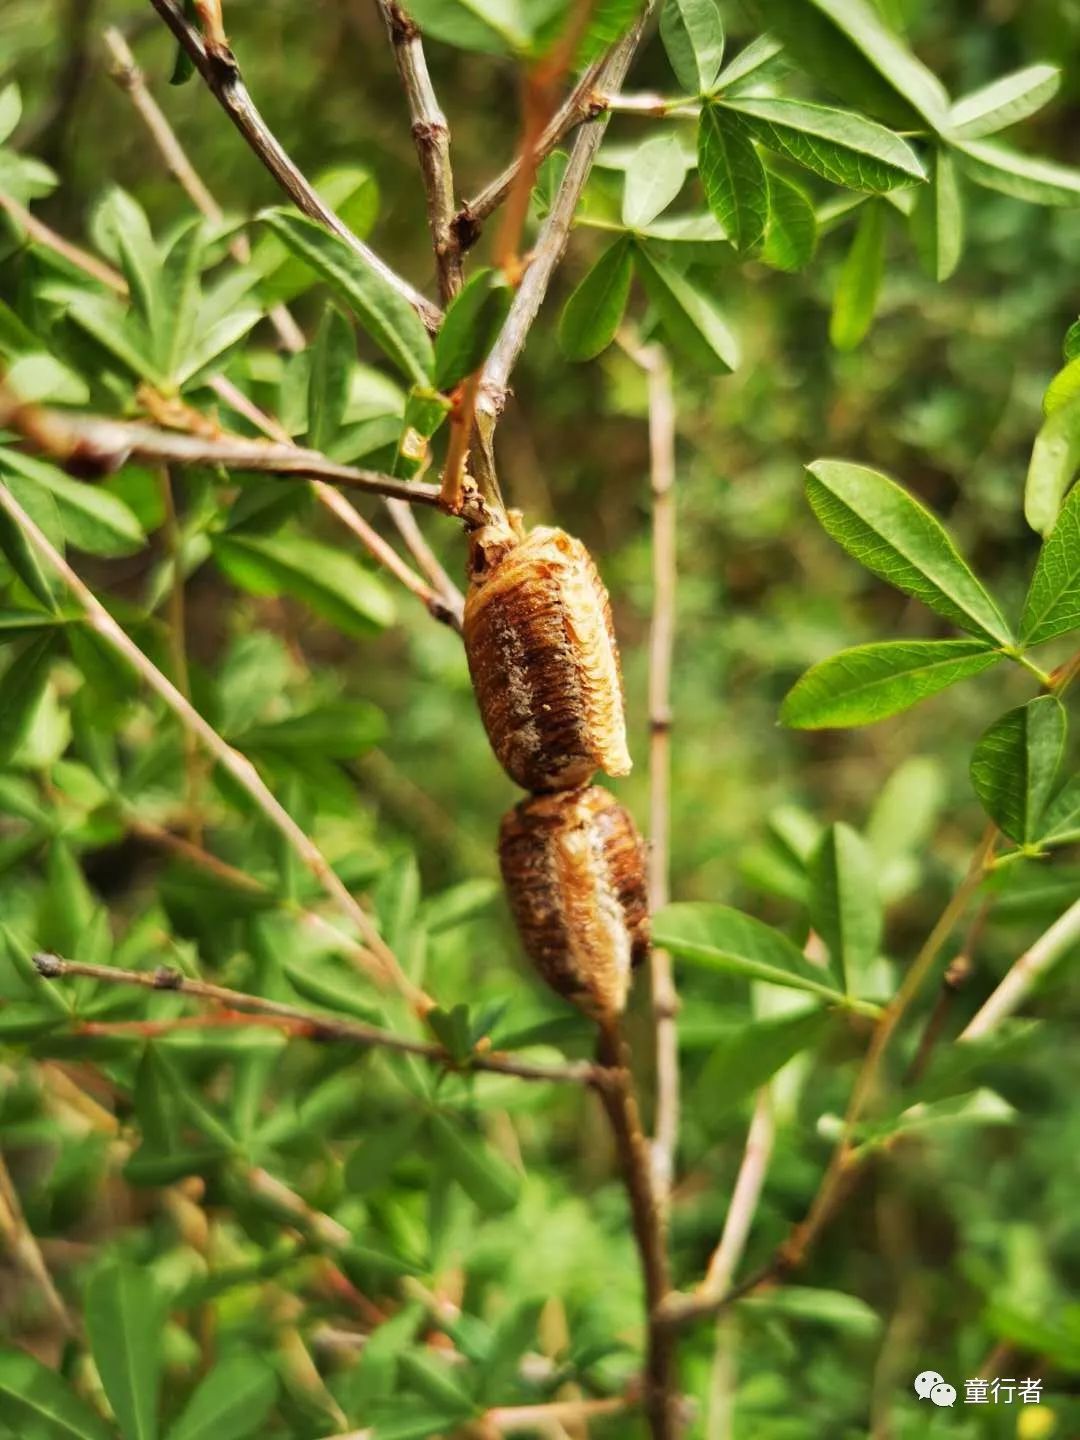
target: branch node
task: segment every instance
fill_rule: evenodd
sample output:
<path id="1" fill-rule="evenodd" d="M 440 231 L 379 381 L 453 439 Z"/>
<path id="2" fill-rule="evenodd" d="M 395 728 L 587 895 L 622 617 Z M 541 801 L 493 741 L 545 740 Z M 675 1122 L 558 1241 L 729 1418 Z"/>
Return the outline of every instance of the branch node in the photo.
<path id="1" fill-rule="evenodd" d="M 64 961 L 57 956 L 47 952 L 38 952 L 33 957 L 33 962 L 40 976 L 45 979 L 55 979 L 63 977 L 65 968 Z"/>

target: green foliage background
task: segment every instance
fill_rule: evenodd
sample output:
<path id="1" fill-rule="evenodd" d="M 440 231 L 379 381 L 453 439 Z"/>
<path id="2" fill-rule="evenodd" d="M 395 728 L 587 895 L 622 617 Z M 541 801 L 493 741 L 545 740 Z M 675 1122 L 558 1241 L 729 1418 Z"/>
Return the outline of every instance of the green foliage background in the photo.
<path id="1" fill-rule="evenodd" d="M 28 1019 L 29 949 L 140 967 L 166 963 L 262 993 L 370 1017 L 372 996 L 288 911 L 316 894 L 275 839 L 224 785 L 206 801 L 207 844 L 285 902 L 253 903 L 139 840 L 115 799 L 155 822 L 170 818 L 183 791 L 180 737 L 91 656 L 58 663 L 27 740 L 0 781 L 0 914 L 10 939 L 0 1022 L 0 1125 L 27 1219 L 86 1326 L 101 1378 L 124 1436 L 209 1434 L 177 1420 L 211 1354 L 238 1369 L 210 1382 L 220 1398 L 246 1392 L 264 1434 L 319 1438 L 376 1424 L 379 1440 L 444 1433 L 479 1408 L 546 1399 L 568 1384 L 616 1394 L 638 1367 L 640 1283 L 605 1131 L 586 1096 L 487 1076 L 442 1078 L 394 1059 L 252 1031 L 144 1042 L 70 1036 L 66 1012 Z M 1076 311 L 1080 208 L 1046 209 L 964 182 L 966 252 L 945 283 L 926 277 L 897 214 L 887 214 L 884 277 L 869 334 L 851 350 L 830 344 L 830 311 L 854 226 L 825 229 L 812 265 L 792 275 L 729 252 L 709 263 L 708 282 L 743 350 L 732 376 L 678 363 L 679 623 L 673 693 L 672 868 L 674 899 L 737 906 L 805 942 L 810 856 L 825 825 L 842 820 L 865 835 L 887 912 L 882 965 L 907 963 L 941 910 L 986 820 L 968 774 L 973 746 L 994 719 L 1033 696 L 1032 676 L 1005 664 L 868 729 L 805 732 L 778 726 L 781 700 L 808 666 L 861 642 L 951 637 L 952 628 L 842 555 L 806 505 L 803 466 L 826 455 L 889 472 L 946 521 L 962 552 L 1011 616 L 1019 613 L 1040 542 L 1023 520 L 1024 479 L 1045 393 Z M 925 1099 L 992 1093 L 1014 1110 L 969 1108 L 877 1160 L 795 1284 L 739 1306 L 735 1435 L 765 1440 L 869 1433 L 1065 1437 L 1079 1432 L 1077 990 L 1064 960 L 996 1051 L 968 1076 L 939 1072 Z M 462 1001 L 500 1047 L 537 1043 L 586 1056 L 590 1033 L 527 972 L 495 882 L 494 831 L 516 794 L 488 753 L 458 639 L 405 596 L 369 572 L 344 612 L 243 586 L 243 539 L 216 543 L 219 564 L 191 561 L 187 633 L 195 701 L 264 771 L 446 1008 Z M 624 661 L 635 773 L 618 792 L 643 824 L 647 813 L 646 644 L 651 600 L 645 379 L 617 346 L 578 366 L 560 349 L 558 314 L 610 237 L 581 225 L 518 370 L 498 449 L 503 490 L 532 523 L 559 523 L 589 544 L 611 589 Z M 17 148 L 51 164 L 61 182 L 34 212 L 93 249 L 92 211 L 108 185 L 122 184 L 162 234 L 188 209 L 105 68 L 102 23 L 129 23 L 141 65 L 203 177 L 231 215 L 248 216 L 281 198 L 197 81 L 168 91 L 173 46 L 145 6 L 8 0 L 0 14 L 0 69 L 23 90 Z M 251 92 L 303 170 L 364 166 L 372 243 L 423 289 L 433 281 L 422 197 L 403 101 L 376 9 L 349 0 L 232 2 L 225 18 Z M 672 1229 L 677 1283 L 694 1285 L 720 1232 L 759 1075 L 738 1038 L 780 991 L 681 964 L 684 1119 Z M 1062 68 L 1058 97 L 1016 133 L 1026 150 L 1071 161 L 1080 114 L 1080 8 L 1066 0 L 971 4 L 886 0 L 883 10 L 956 97 L 1036 60 Z M 857 1016 L 781 1036 L 769 1062 L 802 1051 L 777 1084 L 778 1143 L 745 1263 L 764 1262 L 812 1198 L 865 1036 Z M 450 119 L 459 194 L 472 194 L 511 153 L 518 122 L 515 66 L 430 41 L 432 75 Z M 1001 869 L 969 981 L 947 1022 L 954 1033 L 1022 950 L 1080 893 L 1076 847 Z M 77 544 L 74 563 L 163 665 L 166 629 L 138 612 L 163 579 L 161 543 Z M 95 1415 L 103 1412 L 84 1346 L 60 1336 L 14 1266 L 0 1270 L 0 1336 L 60 1366 Z M 392 1318 L 358 1351 L 328 1345 L 326 1331 L 368 1330 L 371 1316 L 328 1278 L 321 1237 L 249 1181 L 253 1170 L 277 1177 L 349 1232 L 341 1270 Z M 1045 1374 L 1040 1418 L 1017 1406 L 924 1413 L 909 1379 L 929 1367 L 949 1377 Z M 170 1314 L 126 1416 L 108 1379 L 110 1342 L 165 1298 Z M 301 388 L 282 372 L 264 324 L 230 370 L 277 411 Z M 140 1145 L 125 1163 L 109 1134 L 75 1123 L 48 1074 L 60 1062 Z M 682 1377 L 703 1433 L 714 1334 L 707 1324 L 685 1338 Z M 161 525 L 155 484 L 130 468 L 107 483 L 149 533 Z M 0 250 L 0 295 L 20 314 L 35 276 L 18 244 Z M 146 1014 L 143 1000 L 85 987 L 77 1002 L 104 1020 Z M 634 67 L 631 89 L 676 92 L 656 37 Z M 450 573 L 461 574 L 464 544 L 449 521 L 420 517 Z M 180 481 L 186 520 L 220 504 L 211 474 Z M 620 175 L 598 170 L 586 215 L 617 214 Z M 11 1435 L 97 1434 L 24 1417 L 0 1406 Z M 211 1238 L 168 1186 L 199 1176 Z M 646 1091 L 651 1063 L 643 994 L 629 1020 Z M 616 116 L 607 143 L 627 146 L 668 128 Z M 758 32 L 752 14 L 725 5 L 729 55 Z M 309 336 L 318 328 L 326 291 L 312 286 L 291 307 Z M 340 550 L 343 536 L 309 508 L 303 533 Z M 638 1433 L 623 1415 L 591 1426 L 595 1436 Z M 1060 638 L 1039 657 L 1047 669 L 1071 653 Z M 916 1024 L 900 1046 L 898 1077 L 920 1034 Z M 180 1013 L 173 997 L 155 997 L 153 1014 Z M 314 715 L 299 736 L 281 722 Z M 796 73 L 791 92 L 821 95 Z"/>

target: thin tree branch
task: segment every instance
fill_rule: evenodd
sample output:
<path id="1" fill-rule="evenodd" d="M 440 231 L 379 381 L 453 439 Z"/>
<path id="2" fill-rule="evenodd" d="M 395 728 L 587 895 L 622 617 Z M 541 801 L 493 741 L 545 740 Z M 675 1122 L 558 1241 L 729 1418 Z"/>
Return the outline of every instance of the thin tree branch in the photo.
<path id="1" fill-rule="evenodd" d="M 127 286 L 122 276 L 106 263 L 67 240 L 41 221 L 12 196 L 0 191 L 0 206 L 25 233 L 29 239 L 58 255 L 74 267 L 119 294 L 127 294 Z"/>
<path id="2" fill-rule="evenodd" d="M 224 212 L 195 169 L 171 126 L 148 87 L 144 75 L 122 34 L 113 26 L 105 30 L 103 38 L 112 58 L 111 76 L 128 96 L 148 131 L 169 170 L 198 210 L 212 222 L 220 223 Z M 269 317 L 284 348 L 294 354 L 306 347 L 305 336 L 284 304 L 278 303 L 270 310 Z M 246 234 L 237 233 L 230 242 L 230 252 L 240 265 L 248 263 L 251 257 L 251 246 Z"/>
<path id="3" fill-rule="evenodd" d="M 510 374 L 525 344 L 526 338 L 546 295 L 550 280 L 565 248 L 575 212 L 604 135 L 605 125 L 602 120 L 585 128 L 576 136 L 559 191 L 542 227 L 530 261 L 505 322 L 482 371 L 476 406 L 476 416 L 481 447 L 492 464 L 493 432 L 507 397 Z M 603 89 L 617 92 L 630 66 L 652 8 L 652 0 L 647 0 L 644 10 L 629 32 L 608 52 L 598 79 Z"/>
<path id="4" fill-rule="evenodd" d="M 533 1433 L 545 1426 L 564 1423 L 573 1424 L 624 1413 L 638 1403 L 635 1397 L 630 1395 L 598 1399 L 586 1399 L 517 1406 L 495 1407 L 486 1412 L 484 1419 L 502 1434 Z"/>
<path id="5" fill-rule="evenodd" d="M 361 907 L 320 850 L 271 793 L 251 760 L 229 745 L 129 637 L 7 490 L 0 486 L 0 505 L 18 526 L 80 604 L 93 630 L 128 663 L 144 683 L 160 698 L 182 726 L 197 736 L 213 760 L 232 776 L 258 808 L 268 823 L 277 830 L 359 933 L 374 959 L 373 977 L 396 988 L 424 1016 L 435 1003 L 406 976 L 369 914 Z"/>
<path id="6" fill-rule="evenodd" d="M 644 347 L 628 336 L 622 345 L 645 372 L 648 389 L 650 468 L 653 524 L 652 551 L 653 606 L 650 633 L 648 699 L 650 734 L 649 769 L 650 799 L 649 898 L 653 913 L 666 906 L 670 897 L 670 780 L 672 715 L 670 691 L 674 641 L 677 546 L 675 495 L 675 406 L 670 367 L 665 353 L 659 345 Z M 677 1018 L 679 1006 L 670 953 L 655 947 L 651 956 L 651 995 L 655 1034 L 656 1068 L 656 1105 L 651 1152 L 658 1195 L 666 1208 L 674 1175 L 679 1126 L 680 1085 Z"/>
<path id="7" fill-rule="evenodd" d="M 293 1032 L 315 1039 L 350 1043 L 367 1048 L 380 1048 L 421 1057 L 451 1069 L 455 1066 L 441 1045 L 400 1035 L 356 1020 L 327 1016 L 292 1005 L 188 977 L 166 965 L 151 971 L 138 971 L 66 960 L 50 953 L 35 954 L 34 963 L 44 980 L 84 976 L 104 983 L 177 993 L 258 1019 L 272 1018 L 285 1023 Z M 600 1066 L 584 1062 L 548 1065 L 509 1054 L 492 1053 L 471 1055 L 463 1067 L 530 1080 L 575 1083 L 604 1089 L 608 1082 Z"/>
<path id="8" fill-rule="evenodd" d="M 47 1309 L 62 1332 L 70 1337 L 77 1333 L 77 1327 L 56 1287 L 37 1241 L 27 1222 L 14 1184 L 2 1153 L 0 1153 L 0 1241 L 9 1251 L 13 1260 L 37 1288 Z"/>
<path id="9" fill-rule="evenodd" d="M 1021 1005 L 1038 982 L 1067 949 L 1080 941 L 1080 900 L 1076 900 L 1013 965 L 960 1035 L 961 1042 L 984 1038 Z"/>
<path id="10" fill-rule="evenodd" d="M 460 590 L 446 571 L 432 550 L 422 532 L 410 506 L 399 499 L 387 498 L 385 504 L 397 529 L 410 553 L 441 599 L 452 617 L 454 628 L 460 631 L 463 619 L 464 598 Z"/>
<path id="11" fill-rule="evenodd" d="M 740 1167 L 737 1175 L 720 1240 L 712 1256 L 699 1294 L 720 1296 L 728 1289 L 746 1246 L 752 1222 L 762 1191 L 776 1135 L 770 1086 L 764 1084 L 758 1091 Z"/>
<path id="12" fill-rule="evenodd" d="M 675 1338 L 671 1328 L 659 1319 L 671 1293 L 665 1224 L 654 1183 L 648 1144 L 643 1131 L 629 1064 L 629 1052 L 617 1019 L 606 1019 L 599 1024 L 598 1058 L 610 1075 L 610 1083 L 600 1094 L 611 1127 L 629 1201 L 634 1234 L 644 1282 L 647 1323 L 644 1407 L 653 1440 L 677 1440 L 679 1429 L 679 1400 L 676 1393 Z"/>
<path id="13" fill-rule="evenodd" d="M 604 108 L 595 93 L 597 78 L 603 72 L 609 54 L 598 58 L 587 68 L 539 137 L 535 149 L 537 163 L 546 158 L 572 130 L 584 121 L 594 119 L 602 113 Z M 469 248 L 479 238 L 483 221 L 490 216 L 509 195 L 521 167 L 522 160 L 519 155 L 501 173 L 471 199 L 465 202 L 453 220 L 463 250 Z"/>
<path id="14" fill-rule="evenodd" d="M 760 1271 L 720 1294 L 703 1289 L 694 1295 L 671 1295 L 659 1317 L 661 1324 L 679 1326 L 719 1314 L 736 1301 L 798 1267 L 845 1197 L 862 1161 L 854 1143 L 854 1133 L 878 1084 L 882 1059 L 891 1039 L 983 879 L 1000 834 L 992 823 L 983 834 L 965 875 L 908 970 L 898 990 L 875 1025 L 869 1045 L 854 1084 L 839 1139 L 803 1221 L 796 1225 L 788 1238 Z"/>
<path id="15" fill-rule="evenodd" d="M 214 96 L 245 141 L 302 213 L 324 224 L 412 305 L 430 330 L 436 330 L 441 320 L 441 311 L 383 261 L 323 201 L 268 128 L 245 87 L 236 59 L 227 47 L 207 44 L 196 28 L 188 22 L 176 0 L 151 0 L 152 5 L 185 51 Z"/>
<path id="16" fill-rule="evenodd" d="M 410 568 L 343 496 L 329 484 L 315 479 L 312 487 L 317 499 L 357 537 L 373 557 L 391 571 L 425 606 L 431 615 L 460 632 L 464 605 L 462 594 L 445 575 L 446 587 L 425 585 L 423 578 Z M 265 434 L 286 446 L 294 447 L 294 440 L 279 423 L 261 410 L 240 390 L 224 377 L 218 375 L 210 384 L 224 402 Z M 383 496 L 384 500 L 410 551 L 427 574 L 427 564 L 435 561 L 406 503 L 400 499 Z M 412 521 L 411 527 L 403 526 L 398 517 L 396 506 L 402 507 Z"/>
<path id="17" fill-rule="evenodd" d="M 396 63 L 410 112 L 412 131 L 424 184 L 428 217 L 441 297 L 446 305 L 460 289 L 462 284 L 461 248 L 453 222 L 456 210 L 448 125 L 432 85 L 419 27 L 395 0 L 377 0 L 392 44 Z"/>
<path id="18" fill-rule="evenodd" d="M 75 415 L 22 403 L 0 384 L 0 423 L 16 429 L 34 448 L 81 476 L 107 475 L 132 460 L 208 466 L 270 474 L 283 478 L 315 479 L 371 493 L 394 496 L 416 503 L 438 505 L 439 487 L 419 482 L 408 482 L 376 472 L 336 463 L 320 452 L 285 444 L 226 436 L 212 438 L 100 417 Z"/>

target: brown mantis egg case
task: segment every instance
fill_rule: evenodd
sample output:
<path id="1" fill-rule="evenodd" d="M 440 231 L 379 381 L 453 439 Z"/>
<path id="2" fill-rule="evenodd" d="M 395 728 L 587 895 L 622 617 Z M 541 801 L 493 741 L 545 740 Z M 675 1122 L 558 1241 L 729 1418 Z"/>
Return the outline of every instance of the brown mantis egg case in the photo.
<path id="1" fill-rule="evenodd" d="M 464 612 L 464 638 L 469 667 L 483 722 L 496 756 L 513 780 L 532 792 L 563 790 L 586 784 L 598 768 L 615 777 L 632 769 L 626 742 L 620 667 L 607 592 L 584 544 L 559 529 L 539 526 L 522 538 L 508 527 L 484 527 L 473 534 L 470 545 L 470 581 Z"/>
<path id="2" fill-rule="evenodd" d="M 553 989 L 594 1016 L 617 1015 L 625 1008 L 632 967 L 648 957 L 650 940 L 644 845 L 631 817 L 605 789 L 592 786 L 581 790 L 529 797 L 503 818 L 499 842 L 500 864 L 511 907 L 524 948 L 540 974 Z"/>

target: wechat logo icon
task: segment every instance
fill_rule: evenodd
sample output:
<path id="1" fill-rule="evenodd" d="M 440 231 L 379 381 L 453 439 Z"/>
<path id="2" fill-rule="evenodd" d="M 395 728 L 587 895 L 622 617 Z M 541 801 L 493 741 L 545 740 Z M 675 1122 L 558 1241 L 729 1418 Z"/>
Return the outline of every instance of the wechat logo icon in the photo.
<path id="1" fill-rule="evenodd" d="M 943 1376 L 936 1372 L 928 1370 L 920 1373 L 914 1380 L 914 1388 L 920 1400 L 929 1399 L 936 1407 L 952 1407 L 955 1403 L 957 1395 L 956 1389 L 945 1381 Z"/>

